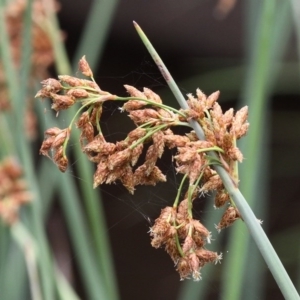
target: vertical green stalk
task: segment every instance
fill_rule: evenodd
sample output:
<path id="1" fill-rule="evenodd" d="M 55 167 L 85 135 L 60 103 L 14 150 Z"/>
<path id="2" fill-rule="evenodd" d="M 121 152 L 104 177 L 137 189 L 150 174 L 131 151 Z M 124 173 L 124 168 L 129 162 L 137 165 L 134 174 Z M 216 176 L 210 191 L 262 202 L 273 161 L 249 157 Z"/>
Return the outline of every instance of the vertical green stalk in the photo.
<path id="1" fill-rule="evenodd" d="M 29 220 L 30 226 L 36 237 L 39 245 L 41 258 L 40 268 L 44 299 L 54 299 L 54 291 L 53 274 L 51 266 L 51 257 L 44 230 L 43 221 L 40 217 L 40 213 L 41 199 L 39 190 L 37 186 L 35 174 L 33 168 L 34 164 L 30 152 L 30 146 L 24 134 L 24 115 L 23 111 L 25 102 L 27 97 L 28 79 L 30 71 L 30 64 L 28 63 L 31 50 L 31 17 L 32 1 L 29 1 L 26 10 L 24 22 L 24 29 L 22 43 L 23 52 L 20 71 L 20 76 L 17 75 L 10 52 L 10 43 L 7 34 L 3 8 L 3 1 L 1 1 L 0 14 L 0 19 L 1 53 L 4 70 L 7 77 L 7 83 L 15 115 L 14 121 L 10 124 L 16 133 L 15 138 L 15 143 L 14 147 L 16 151 L 21 159 L 27 181 L 30 185 L 30 189 L 35 196 L 35 200 L 29 207 Z"/>
<path id="2" fill-rule="evenodd" d="M 38 272 L 37 269 L 37 248 L 32 236 L 31 235 L 23 224 L 19 222 L 12 225 L 11 230 L 12 235 L 17 243 L 18 243 L 24 255 L 27 267 L 28 274 L 32 300 L 42 300 L 43 298 L 41 292 Z"/>
<path id="3" fill-rule="evenodd" d="M 248 65 L 248 70 L 240 106 L 248 104 L 250 108 L 249 117 L 250 129 L 247 137 L 240 142 L 240 149 L 246 158 L 241 166 L 240 177 L 240 188 L 249 203 L 253 209 L 257 209 L 260 218 L 264 218 L 263 212 L 258 209 L 259 204 L 266 207 L 261 186 L 262 181 L 267 182 L 262 177 L 266 172 L 262 169 L 265 165 L 267 158 L 262 156 L 269 152 L 262 148 L 268 146 L 265 142 L 266 134 L 268 109 L 267 105 L 271 91 L 271 88 L 276 78 L 277 73 L 274 66 L 281 58 L 287 40 L 290 34 L 290 25 L 289 2 L 280 3 L 268 0 L 260 3 L 258 11 L 261 11 L 255 32 Z M 250 274 L 247 266 L 254 266 L 256 259 L 254 256 L 256 254 L 248 252 L 250 239 L 244 233 L 240 224 L 236 224 L 230 233 L 229 252 L 230 254 L 225 262 L 225 266 L 223 270 L 223 278 L 226 278 L 226 282 L 223 280 L 222 296 L 226 299 L 240 299 L 244 297 L 242 293 L 244 289 L 245 279 L 246 275 L 249 279 Z M 258 274 L 253 274 L 252 278 L 258 279 Z M 228 278 L 228 273 L 229 269 L 232 275 Z M 263 270 L 259 272 L 263 275 Z M 260 261 L 260 256 L 257 260 Z"/>
<path id="4" fill-rule="evenodd" d="M 296 33 L 297 48 L 298 54 L 298 61 L 299 71 L 300 69 L 300 2 L 297 0 L 290 0 L 291 5 L 291 9 L 293 16 L 294 26 Z"/>

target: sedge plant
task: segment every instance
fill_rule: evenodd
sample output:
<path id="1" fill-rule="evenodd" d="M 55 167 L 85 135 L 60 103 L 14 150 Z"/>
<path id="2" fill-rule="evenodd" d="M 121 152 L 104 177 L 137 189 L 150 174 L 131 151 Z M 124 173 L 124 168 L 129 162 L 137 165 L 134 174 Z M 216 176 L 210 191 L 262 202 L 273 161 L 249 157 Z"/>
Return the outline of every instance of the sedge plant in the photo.
<path id="1" fill-rule="evenodd" d="M 52 102 L 52 107 L 58 114 L 62 110 L 67 110 L 77 103 L 81 104 L 67 128 L 52 127 L 45 131 L 45 138 L 39 153 L 52 158 L 60 171 L 65 172 L 68 166 L 67 148 L 70 136 L 75 126 L 80 130 L 80 147 L 90 161 L 96 164 L 93 182 L 94 189 L 104 183 L 109 184 L 120 181 L 132 195 L 137 185 L 153 185 L 166 181 L 166 177 L 157 165 L 166 148 L 177 148 L 177 154 L 173 157 L 177 172 L 183 174 L 182 180 L 172 206 L 165 207 L 150 230 L 151 245 L 156 248 L 164 248 L 174 262 L 181 279 L 192 278 L 197 281 L 201 278 L 201 269 L 208 263 L 218 263 L 223 255 L 206 249 L 211 239 L 211 234 L 201 222 L 193 216 L 193 204 L 201 194 L 212 191 L 216 192 L 214 204 L 216 208 L 225 207 L 225 212 L 216 227 L 218 231 L 231 225 L 239 218 L 244 221 L 262 254 L 278 285 L 286 299 L 299 299 L 299 296 L 276 253 L 264 232 L 259 221 L 255 216 L 238 188 L 239 181 L 238 172 L 238 162 L 242 162 L 243 155 L 237 146 L 237 140 L 246 135 L 249 125 L 247 120 L 248 106 L 243 107 L 235 113 L 232 108 L 223 112 L 217 101 L 220 93 L 216 92 L 207 97 L 200 89 L 196 89 L 196 96 L 188 94 L 186 100 L 155 50 L 139 26 L 134 21 L 134 26 L 182 108 L 178 109 L 163 104 L 161 98 L 147 87 L 141 91 L 132 86 L 125 85 L 129 97 L 121 97 L 101 89 L 94 79 L 92 71 L 84 55 L 79 62 L 79 71 L 89 79 L 83 79 L 66 75 L 60 75 L 59 80 L 52 78 L 42 81 L 42 88 L 35 97 L 50 98 Z M 129 132 L 124 140 L 113 143 L 107 141 L 101 129 L 100 120 L 107 101 L 118 101 L 122 104 L 119 111 L 126 112 L 135 125 L 135 129 Z M 178 126 L 190 127 L 190 132 L 184 135 L 175 134 L 173 128 Z M 144 162 L 141 158 L 143 151 L 146 152 Z"/>

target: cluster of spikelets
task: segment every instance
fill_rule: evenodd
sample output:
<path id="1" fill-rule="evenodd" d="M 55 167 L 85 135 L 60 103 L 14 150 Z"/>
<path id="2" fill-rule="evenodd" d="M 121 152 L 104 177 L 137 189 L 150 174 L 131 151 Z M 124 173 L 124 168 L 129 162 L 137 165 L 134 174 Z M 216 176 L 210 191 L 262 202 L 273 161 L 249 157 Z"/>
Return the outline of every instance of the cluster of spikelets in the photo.
<path id="1" fill-rule="evenodd" d="M 88 159 L 97 165 L 94 177 L 94 188 L 104 183 L 110 184 L 118 180 L 132 193 L 137 185 L 155 185 L 159 182 L 166 181 L 166 177 L 156 164 L 161 157 L 165 149 L 177 148 L 177 153 L 174 157 L 177 172 L 184 174 L 183 180 L 173 207 L 167 207 L 162 210 L 161 214 L 150 231 L 152 238 L 152 245 L 157 248 L 163 246 L 175 263 L 182 280 L 191 276 L 197 281 L 200 277 L 200 270 L 207 262 L 219 262 L 221 256 L 204 248 L 205 244 L 210 241 L 210 233 L 199 221 L 194 219 L 192 211 L 193 202 L 200 194 L 216 190 L 215 207 L 220 207 L 226 205 L 226 210 L 220 222 L 217 226 L 218 230 L 227 227 L 240 218 L 240 214 L 231 200 L 219 176 L 213 168 L 214 164 L 222 165 L 227 171 L 234 182 L 238 185 L 237 170 L 237 162 L 241 162 L 243 158 L 242 154 L 236 146 L 236 140 L 245 135 L 249 125 L 247 121 L 248 108 L 244 107 L 235 114 L 231 108 L 224 113 L 217 102 L 219 92 L 214 93 L 208 97 L 198 89 L 195 97 L 188 94 L 188 110 L 177 110 L 163 104 L 161 98 L 147 87 L 140 91 L 131 86 L 124 85 L 130 97 L 120 97 L 102 90 L 94 81 L 92 72 L 84 56 L 79 63 L 79 69 L 89 80 L 63 75 L 57 79 L 47 79 L 42 82 L 43 88 L 37 93 L 37 97 L 48 98 L 52 99 L 52 108 L 58 112 L 67 109 L 77 103 L 81 105 L 69 127 L 64 129 L 50 128 L 45 133 L 46 137 L 40 149 L 41 154 L 52 157 L 59 169 L 64 172 L 67 168 L 68 160 L 66 153 L 67 144 L 73 127 L 74 120 L 78 116 L 76 124 L 81 132 L 80 143 L 82 151 L 87 155 Z M 136 128 L 130 132 L 124 140 L 113 143 L 107 142 L 101 131 L 100 122 L 103 106 L 105 101 L 125 101 L 120 111 L 126 111 L 131 120 L 135 123 Z M 191 119 L 196 120 L 202 127 L 206 137 L 205 141 L 200 140 L 192 129 L 187 135 L 176 135 L 171 128 L 177 126 L 188 126 Z M 185 198 L 179 204 L 179 199 L 183 182 L 187 177 L 189 181 L 189 187 Z M 140 157 L 147 143 L 144 163 Z M 217 155 L 209 155 L 212 150 Z"/>
<path id="2" fill-rule="evenodd" d="M 204 248 L 206 243 L 210 243 L 211 234 L 203 224 L 198 220 L 193 219 L 189 206 L 190 202 L 187 197 L 178 204 L 178 208 L 176 204 L 171 207 L 167 207 L 162 210 L 160 216 L 156 220 L 154 225 L 150 230 L 150 234 L 152 238 L 151 245 L 156 248 L 164 247 L 166 251 L 171 257 L 182 280 L 191 277 L 195 280 L 201 279 L 200 269 L 207 263 L 216 263 L 220 261 L 222 257 L 222 254 L 219 255 L 215 252 L 210 251 Z M 191 200 L 193 200 L 197 196 L 196 192 Z"/>
<path id="3" fill-rule="evenodd" d="M 58 5 L 55 0 L 44 1 L 40 0 L 34 0 L 32 4 L 31 49 L 31 70 L 30 77 L 28 80 L 29 84 L 33 84 L 36 80 L 37 76 L 39 78 L 48 76 L 47 68 L 54 62 L 53 48 L 47 29 L 49 22 L 46 15 L 57 11 Z M 6 3 L 3 8 L 4 15 L 3 13 L 10 48 L 9 51 L 16 69 L 21 69 L 22 53 L 23 49 L 22 44 L 23 42 L 24 20 L 28 6 L 27 0 L 14 0 L 12 1 L 5 1 Z M 30 139 L 34 139 L 37 134 L 36 117 L 32 107 L 32 99 L 26 99 L 24 121 L 25 133 Z M 12 109 L 7 86 L 5 71 L 0 61 L 0 112 Z"/>
<path id="4" fill-rule="evenodd" d="M 18 216 L 21 206 L 31 201 L 33 197 L 31 193 L 28 190 L 27 184 L 23 178 L 22 169 L 16 160 L 12 157 L 7 157 L 0 162 L 0 217 L 5 224 L 11 225 L 18 220 Z"/>

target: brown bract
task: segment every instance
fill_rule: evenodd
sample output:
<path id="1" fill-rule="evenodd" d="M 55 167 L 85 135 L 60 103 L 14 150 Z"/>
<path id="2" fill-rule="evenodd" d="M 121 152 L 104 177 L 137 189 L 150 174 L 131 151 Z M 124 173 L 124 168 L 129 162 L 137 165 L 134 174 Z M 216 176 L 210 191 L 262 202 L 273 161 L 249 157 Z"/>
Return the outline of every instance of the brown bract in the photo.
<path id="1" fill-rule="evenodd" d="M 47 156 L 51 158 L 50 154 L 49 156 L 49 151 L 52 150 L 53 158 L 53 160 L 58 167 L 60 171 L 65 172 L 67 168 L 68 164 L 68 160 L 63 150 L 64 143 L 69 139 L 70 133 L 70 129 L 68 128 L 64 129 L 60 129 L 56 127 L 54 127 L 45 131 L 45 135 L 46 139 L 44 140 L 40 149 L 40 154 Z"/>
<path id="2" fill-rule="evenodd" d="M 87 61 L 86 60 L 85 54 L 79 61 L 78 65 L 79 69 L 83 75 L 87 76 L 88 77 L 93 77 L 93 73 Z"/>
<path id="3" fill-rule="evenodd" d="M 241 219 L 241 216 L 237 208 L 232 206 L 229 206 L 222 216 L 221 220 L 217 226 L 216 227 L 216 228 L 219 232 L 224 228 L 231 226 L 236 220 Z"/>

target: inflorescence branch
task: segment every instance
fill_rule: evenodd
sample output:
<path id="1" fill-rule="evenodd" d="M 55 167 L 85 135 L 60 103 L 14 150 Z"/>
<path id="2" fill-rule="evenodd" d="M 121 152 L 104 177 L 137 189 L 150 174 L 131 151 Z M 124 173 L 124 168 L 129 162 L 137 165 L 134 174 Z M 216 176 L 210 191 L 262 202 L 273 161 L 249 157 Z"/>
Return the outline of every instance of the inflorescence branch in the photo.
<path id="1" fill-rule="evenodd" d="M 238 184 L 237 162 L 242 162 L 243 156 L 235 142 L 246 134 L 249 126 L 247 120 L 248 110 L 247 105 L 234 114 L 233 108 L 223 113 L 218 103 L 219 91 L 207 97 L 200 89 L 196 89 L 196 97 L 188 93 L 187 98 L 188 109 L 176 109 L 163 104 L 161 98 L 147 87 L 140 91 L 132 86 L 124 85 L 130 97 L 120 97 L 102 90 L 94 80 L 92 72 L 84 56 L 79 63 L 79 69 L 83 75 L 88 76 L 90 80 L 65 75 L 59 76 L 59 81 L 52 78 L 42 81 L 43 88 L 37 93 L 36 97 L 52 99 L 52 109 L 58 112 L 71 107 L 77 102 L 81 105 L 68 128 L 62 129 L 55 127 L 46 130 L 45 139 L 40 150 L 40 154 L 51 157 L 62 173 L 66 171 L 68 164 L 66 150 L 73 126 L 76 119 L 76 126 L 81 130 L 80 141 L 81 149 L 86 154 L 88 159 L 97 165 L 94 177 L 94 188 L 104 183 L 111 184 L 119 180 L 133 195 L 136 185 L 153 185 L 166 181 L 166 177 L 157 165 L 157 161 L 161 158 L 166 147 L 170 149 L 176 148 L 177 152 L 174 158 L 177 172 L 184 175 L 173 205 L 164 208 L 150 230 L 151 243 L 154 248 L 163 247 L 173 260 L 182 280 L 191 277 L 195 280 L 201 279 L 200 270 L 208 262 L 218 263 L 223 255 L 205 249 L 205 244 L 210 242 L 211 234 L 200 221 L 193 218 L 193 202 L 199 195 L 212 191 L 216 191 L 215 208 L 226 206 L 225 213 L 216 227 L 218 231 L 231 225 L 235 220 L 240 219 L 240 215 L 213 166 L 219 164 L 228 172 L 234 182 Z M 125 139 L 115 143 L 107 142 L 102 132 L 100 123 L 105 101 L 125 101 L 120 110 L 127 113 L 136 126 Z M 196 120 L 203 129 L 206 140 L 200 140 L 193 130 L 184 135 L 175 134 L 171 129 L 176 126 L 189 126 L 189 120 Z M 146 144 L 148 144 L 144 162 L 140 163 L 140 157 Z M 184 183 L 189 180 L 187 191 L 180 202 Z M 217 153 L 215 158 L 209 155 L 210 150 Z"/>

